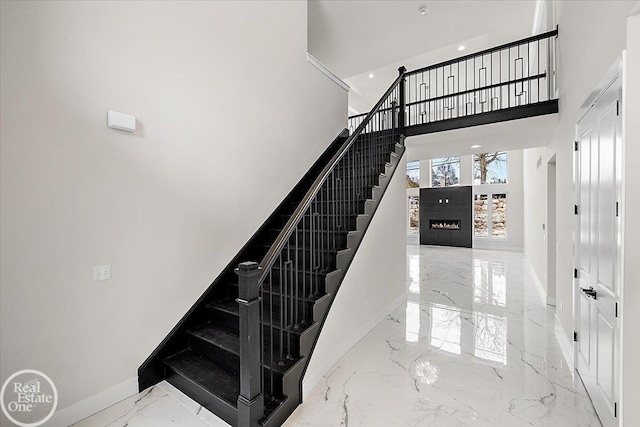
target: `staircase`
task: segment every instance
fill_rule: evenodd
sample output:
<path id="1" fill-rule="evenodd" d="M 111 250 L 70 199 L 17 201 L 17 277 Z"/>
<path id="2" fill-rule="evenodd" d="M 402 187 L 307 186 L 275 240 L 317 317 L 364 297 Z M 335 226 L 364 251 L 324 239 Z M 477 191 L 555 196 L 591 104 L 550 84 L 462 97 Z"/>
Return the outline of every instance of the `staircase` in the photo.
<path id="1" fill-rule="evenodd" d="M 400 75 L 361 123 L 350 135 L 346 129 L 340 134 L 279 206 L 138 370 L 139 388 L 143 390 L 163 380 L 167 380 L 193 399 L 233 426 L 280 426 L 302 401 L 302 379 L 330 306 L 405 149 L 403 137 L 405 69 L 401 67 Z"/>
<path id="2" fill-rule="evenodd" d="M 138 373 L 140 391 L 165 379 L 234 427 L 280 426 L 302 401 L 302 380 L 320 332 L 341 283 L 404 152 L 404 136 L 421 134 L 558 112 L 553 65 L 556 30 L 410 72 L 401 67 L 397 78 L 370 112 L 349 118 L 349 126 L 332 143 L 284 200 L 142 365 Z"/>

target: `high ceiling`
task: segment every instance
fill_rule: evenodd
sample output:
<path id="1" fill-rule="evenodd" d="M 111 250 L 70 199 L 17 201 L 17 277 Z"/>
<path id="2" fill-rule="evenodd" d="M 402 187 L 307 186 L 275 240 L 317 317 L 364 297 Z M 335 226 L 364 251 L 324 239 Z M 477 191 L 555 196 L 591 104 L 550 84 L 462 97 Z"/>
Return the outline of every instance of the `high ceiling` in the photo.
<path id="1" fill-rule="evenodd" d="M 531 35 L 536 14 L 536 0 L 496 0 L 488 1 L 470 0 L 424 1 L 404 0 L 310 0 L 308 4 L 308 51 L 340 77 L 344 79 L 374 70 L 392 64 L 399 64 L 405 59 L 465 43 L 473 39 L 482 39 L 486 47 L 504 43 Z M 455 48 L 445 59 L 452 58 L 460 54 Z M 427 12 L 423 17 L 419 11 L 421 7 L 427 7 Z"/>
<path id="2" fill-rule="evenodd" d="M 398 75 L 398 67 L 402 65 L 411 70 L 523 38 L 548 29 L 549 10 L 545 7 L 545 0 L 437 0 L 433 1 L 395 0 L 308 0 L 308 50 L 321 62 L 350 85 L 349 102 L 350 115 L 367 112 Z M 469 146 L 481 142 L 483 149 L 510 150 L 545 145 L 556 126 L 557 116 L 543 117 L 407 138 L 409 159 L 414 160 L 440 155 L 469 154 L 474 152 Z M 425 16 L 419 13 L 421 7 L 428 8 Z M 523 129 L 527 129 L 529 137 L 523 137 Z M 464 51 L 458 51 L 460 45 L 466 46 Z"/>

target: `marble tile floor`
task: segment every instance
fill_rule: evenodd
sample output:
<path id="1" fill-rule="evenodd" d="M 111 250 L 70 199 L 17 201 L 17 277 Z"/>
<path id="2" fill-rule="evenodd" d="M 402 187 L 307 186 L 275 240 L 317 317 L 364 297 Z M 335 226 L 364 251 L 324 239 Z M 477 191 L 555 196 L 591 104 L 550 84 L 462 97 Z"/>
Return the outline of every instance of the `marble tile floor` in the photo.
<path id="1" fill-rule="evenodd" d="M 288 420 L 284 426 L 491 426 L 601 426 L 579 377 L 567 367 L 555 336 L 553 307 L 544 307 L 538 294 L 524 253 L 513 252 L 407 245 L 407 300 L 358 343 L 333 367 Z M 78 427 L 101 426 L 122 427 L 178 425 L 188 426 L 227 425 L 167 383 L 163 383 L 74 425 Z"/>

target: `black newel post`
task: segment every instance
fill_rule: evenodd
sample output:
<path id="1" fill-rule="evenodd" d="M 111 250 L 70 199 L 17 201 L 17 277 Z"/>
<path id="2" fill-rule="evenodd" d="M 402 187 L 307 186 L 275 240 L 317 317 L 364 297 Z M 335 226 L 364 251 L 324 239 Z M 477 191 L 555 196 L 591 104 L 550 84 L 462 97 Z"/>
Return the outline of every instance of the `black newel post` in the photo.
<path id="1" fill-rule="evenodd" d="M 258 285 L 258 277 L 260 270 L 258 264 L 254 262 L 245 262 L 239 264 L 237 269 L 235 270 L 239 280 L 239 296 L 237 300 L 239 304 L 240 368 L 240 394 L 238 398 L 238 427 L 251 427 L 258 426 L 260 420 L 264 414 L 264 398 L 261 387 L 261 345 L 260 322 L 260 301 Z"/>
<path id="2" fill-rule="evenodd" d="M 400 134 L 404 134 L 406 121 L 405 120 L 405 110 L 406 106 L 405 91 L 405 79 L 404 75 L 406 71 L 406 67 L 402 66 L 398 69 L 400 76 L 403 76 L 399 84 L 399 113 L 398 117 Z"/>

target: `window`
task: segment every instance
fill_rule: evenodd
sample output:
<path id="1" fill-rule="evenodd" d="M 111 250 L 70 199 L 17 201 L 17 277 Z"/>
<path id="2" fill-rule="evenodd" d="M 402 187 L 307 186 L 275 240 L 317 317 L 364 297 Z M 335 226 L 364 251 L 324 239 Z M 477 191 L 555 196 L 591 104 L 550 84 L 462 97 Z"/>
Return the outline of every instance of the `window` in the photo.
<path id="1" fill-rule="evenodd" d="M 506 194 L 492 194 L 492 219 L 491 228 L 492 232 L 491 236 L 499 238 L 506 238 Z"/>
<path id="2" fill-rule="evenodd" d="M 420 176 L 420 161 L 407 162 L 407 188 L 419 188 L 420 186 L 419 182 Z"/>
<path id="3" fill-rule="evenodd" d="M 474 197 L 474 237 L 488 237 L 488 195 L 484 194 L 475 194 Z"/>
<path id="4" fill-rule="evenodd" d="M 474 184 L 502 184 L 507 183 L 507 152 L 494 152 L 492 153 L 482 153 L 473 155 L 474 171 Z"/>
<path id="5" fill-rule="evenodd" d="M 507 204 L 507 194 L 501 193 L 499 194 L 478 194 L 474 195 L 474 237 L 488 237 L 502 239 L 507 237 L 507 218 L 506 214 Z"/>
<path id="6" fill-rule="evenodd" d="M 459 185 L 460 167 L 460 157 L 447 157 L 443 158 L 432 159 L 431 163 L 432 177 L 432 187 L 442 187 L 446 186 Z"/>
<path id="7" fill-rule="evenodd" d="M 419 197 L 409 196 L 409 234 L 419 234 Z"/>

